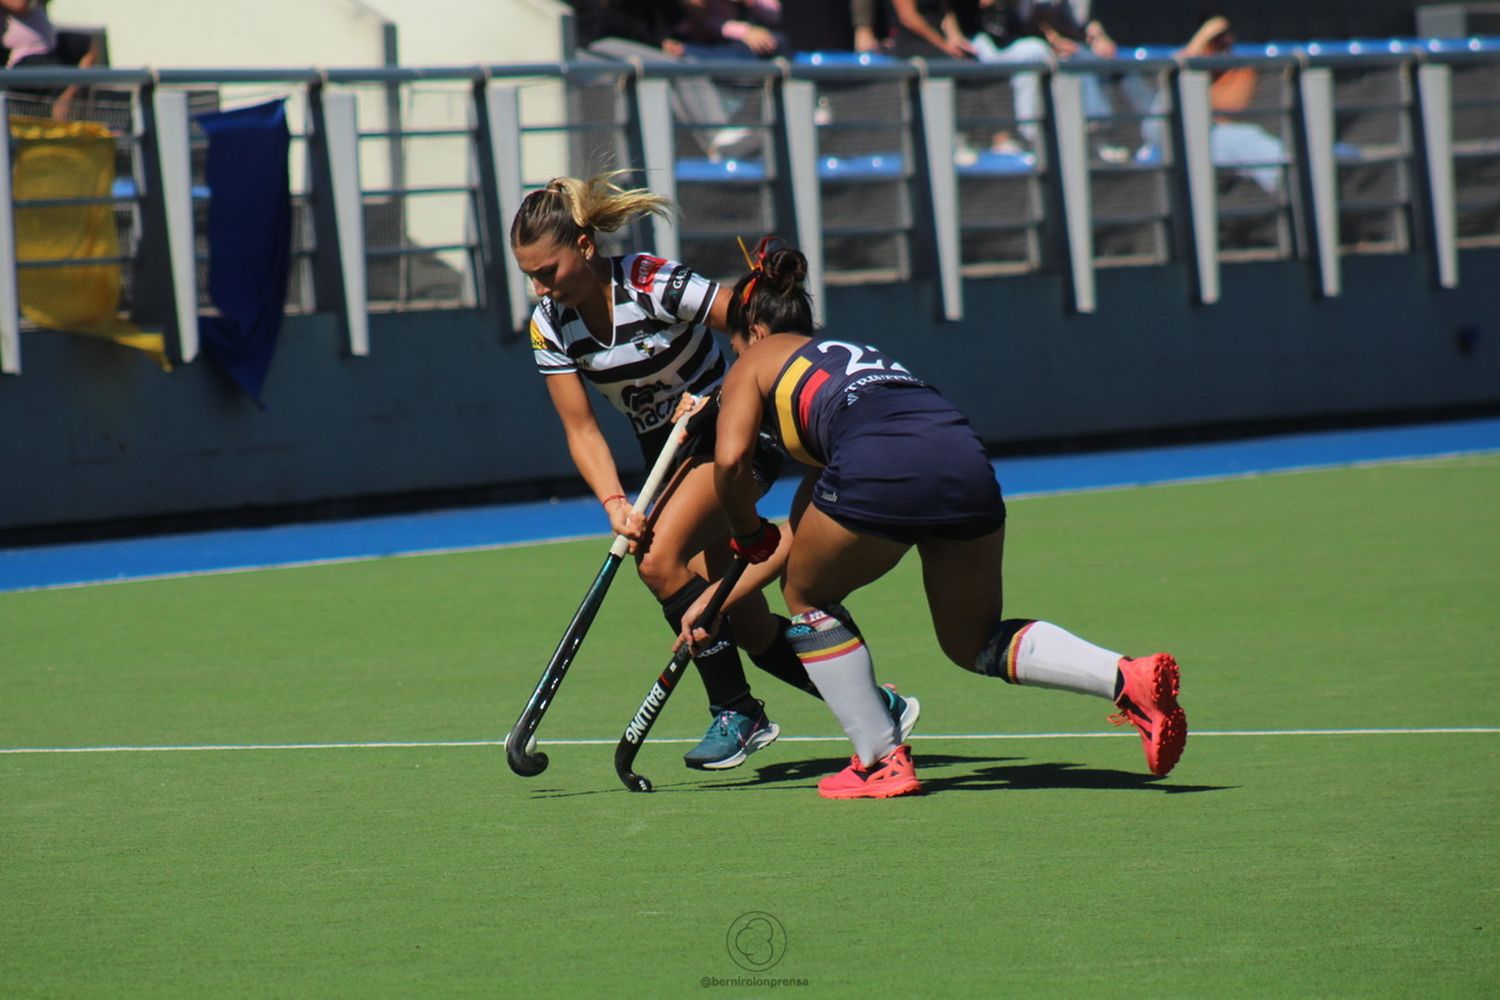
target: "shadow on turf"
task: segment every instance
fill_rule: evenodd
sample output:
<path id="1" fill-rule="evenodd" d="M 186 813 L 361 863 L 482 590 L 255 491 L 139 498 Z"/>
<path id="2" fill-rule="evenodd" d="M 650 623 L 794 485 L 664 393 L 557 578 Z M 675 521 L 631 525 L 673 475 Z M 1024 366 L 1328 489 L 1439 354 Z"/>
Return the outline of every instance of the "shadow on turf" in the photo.
<path id="1" fill-rule="evenodd" d="M 1234 786 L 1186 785 L 1148 774 L 1086 767 L 1078 764 L 1057 762 L 1016 763 L 1026 758 L 964 756 L 941 754 L 917 754 L 916 759 L 925 792 L 1051 789 L 1149 790 L 1167 794 L 1227 790 Z M 848 757 L 838 757 L 768 764 L 757 769 L 755 777 L 747 780 L 694 786 L 702 789 L 729 790 L 777 784 L 795 784 L 801 787 L 848 765 Z M 967 768 L 961 773 L 943 773 L 956 768 Z"/>
<path id="2" fill-rule="evenodd" d="M 1229 790 L 1236 786 L 1186 785 L 1144 773 L 1094 768 L 1067 762 L 1018 763 L 1026 758 L 921 754 L 916 756 L 925 793 L 1043 789 L 1145 790 L 1168 794 Z M 814 786 L 817 780 L 848 765 L 848 756 L 770 763 L 757 768 L 753 777 L 707 784 L 693 781 L 657 782 L 656 791 L 682 791 L 697 790 L 728 791 L 760 789 L 802 791 Z M 614 788 L 571 792 L 558 789 L 537 789 L 532 798 L 568 797 L 614 792 L 624 793 L 629 790 L 617 784 Z M 961 773 L 943 773 L 946 769 L 969 768 Z"/>

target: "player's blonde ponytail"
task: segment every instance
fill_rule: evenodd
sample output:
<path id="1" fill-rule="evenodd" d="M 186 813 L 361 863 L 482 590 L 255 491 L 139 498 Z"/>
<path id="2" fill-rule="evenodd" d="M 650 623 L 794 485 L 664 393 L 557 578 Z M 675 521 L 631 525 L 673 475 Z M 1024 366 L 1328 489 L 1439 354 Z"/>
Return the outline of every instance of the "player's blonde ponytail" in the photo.
<path id="1" fill-rule="evenodd" d="M 565 246 L 573 244 L 581 233 L 591 235 L 597 232 L 613 232 L 637 218 L 650 214 L 670 219 L 678 211 L 670 199 L 643 188 L 625 189 L 614 184 L 612 179 L 625 171 L 614 171 L 583 179 L 568 177 L 555 178 L 544 187 L 527 194 L 512 223 L 509 238 L 513 247 L 528 245 L 546 239 Z"/>

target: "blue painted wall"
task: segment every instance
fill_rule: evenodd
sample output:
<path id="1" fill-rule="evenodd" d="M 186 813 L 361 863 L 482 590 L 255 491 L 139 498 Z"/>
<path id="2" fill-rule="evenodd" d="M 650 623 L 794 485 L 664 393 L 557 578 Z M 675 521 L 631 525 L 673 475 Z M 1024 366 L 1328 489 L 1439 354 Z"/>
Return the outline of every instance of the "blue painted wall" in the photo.
<path id="1" fill-rule="evenodd" d="M 445 491 L 571 481 L 574 473 L 525 341 L 502 336 L 495 318 L 478 310 L 374 315 L 370 358 L 343 358 L 334 324 L 326 316 L 292 317 L 285 326 L 260 411 L 205 360 L 168 375 L 135 353 L 87 338 L 40 332 L 22 335 L 23 375 L 0 379 L 0 530 Z M 1464 251 L 1459 290 L 1434 290 L 1422 255 L 1344 258 L 1344 296 L 1319 302 L 1304 266 L 1294 262 L 1226 266 L 1219 305 L 1192 307 L 1182 266 L 1099 271 L 1097 315 L 1065 316 L 1059 279 L 1049 275 L 966 281 L 966 320 L 956 324 L 933 323 L 935 293 L 923 283 L 829 289 L 829 335 L 878 343 L 950 394 L 992 445 L 1235 423 L 1368 415 L 1500 403 L 1500 250 Z M 622 419 L 603 419 L 622 459 L 637 456 Z"/>

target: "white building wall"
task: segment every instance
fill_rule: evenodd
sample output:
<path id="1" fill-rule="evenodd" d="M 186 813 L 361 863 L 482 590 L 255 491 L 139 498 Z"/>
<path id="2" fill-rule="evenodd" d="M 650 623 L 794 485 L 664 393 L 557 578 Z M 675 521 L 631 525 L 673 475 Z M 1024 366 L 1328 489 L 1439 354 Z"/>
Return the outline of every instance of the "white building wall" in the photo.
<path id="1" fill-rule="evenodd" d="M 215 0 L 54 0 L 49 9 L 55 23 L 104 26 L 107 30 L 111 62 L 116 67 L 188 67 L 361 66 L 381 64 L 383 16 L 359 0 L 259 0 L 251 5 Z"/>
<path id="2" fill-rule="evenodd" d="M 565 5 L 549 0 L 264 0 L 249 5 L 223 0 L 53 0 L 52 18 L 61 25 L 103 25 L 107 31 L 110 61 L 114 67 L 194 68 L 375 67 L 386 64 L 386 26 L 394 23 L 400 64 L 410 66 L 460 66 L 555 62 L 563 58 Z M 389 143 L 372 139 L 361 143 L 361 181 L 366 190 L 390 187 L 399 179 L 407 186 L 460 185 L 471 181 L 473 164 L 462 139 L 406 139 L 400 159 L 405 178 L 396 177 Z M 433 81 L 400 88 L 401 118 L 406 128 L 463 128 L 471 124 L 467 85 Z M 431 246 L 471 240 L 474 234 L 464 198 L 430 195 L 409 200 L 403 225 L 414 243 Z M 247 85 L 224 88 L 221 100 L 228 107 L 287 95 L 291 129 L 300 133 L 306 124 L 300 86 Z M 531 81 L 523 91 L 523 116 L 559 120 L 563 106 L 561 88 L 551 81 Z M 388 130 L 388 90 L 384 86 L 356 87 L 360 126 L 363 131 Z M 540 148 L 528 149 L 528 162 L 549 176 L 561 170 L 562 143 L 544 139 Z M 469 264 L 461 252 L 443 255 L 449 265 L 467 271 Z M 295 188 L 304 185 L 301 160 L 293 163 Z"/>
<path id="3" fill-rule="evenodd" d="M 251 5 L 225 0 L 54 0 L 50 8 L 55 22 L 107 27 L 112 64 L 119 67 L 378 66 L 383 62 L 382 31 L 386 21 L 397 25 L 401 60 L 406 65 L 450 66 L 454 65 L 551 62 L 563 58 L 563 43 L 559 25 L 568 8 L 552 0 L 259 0 Z"/>
<path id="4" fill-rule="evenodd" d="M 564 56 L 558 24 L 568 8 L 552 0 L 369 0 L 369 4 L 399 26 L 401 62 L 408 65 L 439 65 L 555 62 Z"/>

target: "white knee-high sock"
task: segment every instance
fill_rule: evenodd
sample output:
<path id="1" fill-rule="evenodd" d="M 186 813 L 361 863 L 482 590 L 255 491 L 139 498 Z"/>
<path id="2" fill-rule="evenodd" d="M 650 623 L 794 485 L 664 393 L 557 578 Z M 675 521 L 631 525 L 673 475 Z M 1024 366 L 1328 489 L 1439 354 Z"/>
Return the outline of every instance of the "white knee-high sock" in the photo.
<path id="1" fill-rule="evenodd" d="M 981 672 L 1001 677 L 1014 684 L 1060 689 L 1114 700 L 1121 654 L 1095 645 L 1049 622 L 1011 620 L 1003 623 L 976 665 Z"/>
<path id="2" fill-rule="evenodd" d="M 787 636 L 808 674 L 850 740 L 863 765 L 869 768 L 896 748 L 898 733 L 884 698 L 878 693 L 871 656 L 851 618 L 841 607 L 835 606 L 825 610 L 814 610 L 795 617 L 787 631 Z"/>

